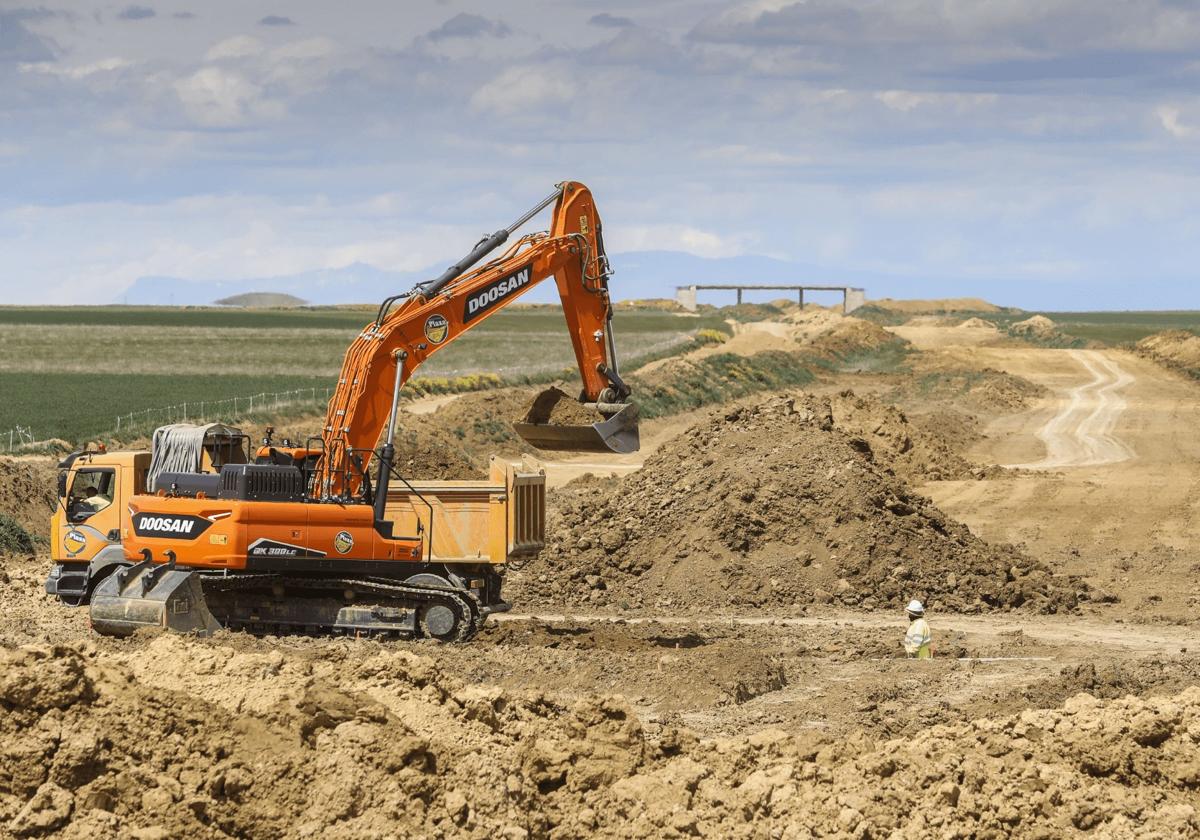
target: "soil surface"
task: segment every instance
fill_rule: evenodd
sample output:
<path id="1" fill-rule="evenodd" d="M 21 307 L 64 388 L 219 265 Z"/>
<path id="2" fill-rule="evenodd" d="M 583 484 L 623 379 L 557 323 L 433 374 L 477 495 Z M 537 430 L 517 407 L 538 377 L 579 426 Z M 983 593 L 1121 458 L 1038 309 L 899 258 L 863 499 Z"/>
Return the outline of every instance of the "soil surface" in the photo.
<path id="1" fill-rule="evenodd" d="M 833 366 L 807 390 L 768 395 L 642 423 L 643 451 L 633 456 L 585 455 L 544 460 L 551 483 L 547 552 L 507 575 L 514 612 L 494 619 L 469 645 L 321 638 L 257 638 L 225 631 L 208 640 L 144 633 L 121 641 L 92 634 L 85 613 L 52 602 L 41 587 L 49 564 L 44 548 L 0 557 L 0 838 L 748 837 L 1200 837 L 1200 552 L 1200 386 L 1148 352 L 1055 350 L 970 335 L 986 328 L 933 322 L 896 328 L 914 347 L 893 370 Z M 521 445 L 507 426 L 536 388 L 462 396 L 403 418 L 414 473 L 477 474 L 489 452 L 519 453 Z M 0 461 L 0 510 L 44 534 L 54 495 L 52 463 Z M 812 348 L 827 334 L 879 337 L 849 318 L 807 310 L 743 332 Z M 904 605 L 913 596 L 928 600 L 935 658 L 920 663 L 903 657 Z M 830 360 L 848 352 L 831 341 Z"/>

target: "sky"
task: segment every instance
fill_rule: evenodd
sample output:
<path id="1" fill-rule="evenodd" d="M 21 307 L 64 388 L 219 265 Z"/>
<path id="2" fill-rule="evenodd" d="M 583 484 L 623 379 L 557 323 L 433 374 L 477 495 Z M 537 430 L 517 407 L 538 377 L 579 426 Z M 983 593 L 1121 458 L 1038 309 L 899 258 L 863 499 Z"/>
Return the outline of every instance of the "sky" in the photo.
<path id="1" fill-rule="evenodd" d="M 274 276 L 363 262 L 399 272 L 448 263 L 566 179 L 585 181 L 596 194 L 610 252 L 671 249 L 709 258 L 763 255 L 811 266 L 892 276 L 914 295 L 951 289 L 1033 309 L 1079 301 L 1077 308 L 1200 307 L 1200 3 L 1194 0 L 840 0 L 491 2 L 355 0 L 141 0 L 135 4 L 74 0 L 36 5 L 0 2 L 0 303 L 108 303 L 143 275 L 209 279 Z"/>

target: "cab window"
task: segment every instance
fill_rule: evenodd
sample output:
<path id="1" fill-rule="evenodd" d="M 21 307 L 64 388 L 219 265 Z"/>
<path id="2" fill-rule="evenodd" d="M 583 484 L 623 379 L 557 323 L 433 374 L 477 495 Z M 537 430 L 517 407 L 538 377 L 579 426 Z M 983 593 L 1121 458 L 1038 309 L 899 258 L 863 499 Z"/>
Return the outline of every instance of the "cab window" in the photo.
<path id="1" fill-rule="evenodd" d="M 111 469 L 80 469 L 75 474 L 67 500 L 67 511 L 72 522 L 81 522 L 113 504 L 115 488 L 115 471 Z"/>

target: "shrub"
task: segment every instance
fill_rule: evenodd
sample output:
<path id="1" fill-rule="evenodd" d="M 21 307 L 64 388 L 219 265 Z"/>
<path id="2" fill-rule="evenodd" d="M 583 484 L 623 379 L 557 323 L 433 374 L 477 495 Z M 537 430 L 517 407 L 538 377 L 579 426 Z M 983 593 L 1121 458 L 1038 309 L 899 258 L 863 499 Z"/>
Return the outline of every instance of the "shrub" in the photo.
<path id="1" fill-rule="evenodd" d="M 7 514 L 0 512 L 0 552 L 15 554 L 26 554 L 34 552 L 36 547 L 36 541 L 21 524 Z"/>

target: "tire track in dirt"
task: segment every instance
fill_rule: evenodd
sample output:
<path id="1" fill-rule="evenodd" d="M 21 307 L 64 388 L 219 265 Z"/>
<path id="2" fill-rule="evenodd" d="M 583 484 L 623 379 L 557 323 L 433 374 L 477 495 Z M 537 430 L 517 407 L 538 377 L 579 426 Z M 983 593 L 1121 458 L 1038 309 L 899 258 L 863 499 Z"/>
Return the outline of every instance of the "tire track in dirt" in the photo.
<path id="1" fill-rule="evenodd" d="M 1112 432 L 1128 404 L 1123 395 L 1124 390 L 1135 382 L 1135 377 L 1119 366 L 1116 361 L 1099 351 L 1072 350 L 1068 353 L 1092 379 L 1069 390 L 1061 410 L 1047 421 L 1037 434 L 1046 447 L 1046 455 L 1040 461 L 1005 466 L 1026 469 L 1049 469 L 1098 466 L 1123 462 L 1134 457 L 1134 451 Z"/>

